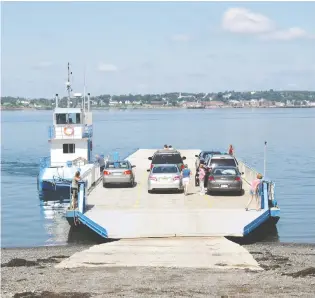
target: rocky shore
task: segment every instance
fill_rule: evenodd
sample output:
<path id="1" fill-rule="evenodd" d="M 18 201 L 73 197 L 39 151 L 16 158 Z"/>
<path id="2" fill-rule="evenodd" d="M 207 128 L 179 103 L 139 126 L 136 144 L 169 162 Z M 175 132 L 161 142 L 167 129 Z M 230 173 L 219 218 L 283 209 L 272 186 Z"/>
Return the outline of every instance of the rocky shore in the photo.
<path id="1" fill-rule="evenodd" d="M 84 245 L 69 246 L 5 249 L 1 249 L 1 297 L 43 297 L 47 298 L 130 297 L 297 297 L 315 297 L 315 244 L 256 243 L 243 246 L 249 251 L 264 270 L 256 271 L 233 269 L 207 269 L 148 267 L 116 267 L 94 268 L 57 269 L 53 266 L 77 252 L 87 249 L 90 246 Z"/>

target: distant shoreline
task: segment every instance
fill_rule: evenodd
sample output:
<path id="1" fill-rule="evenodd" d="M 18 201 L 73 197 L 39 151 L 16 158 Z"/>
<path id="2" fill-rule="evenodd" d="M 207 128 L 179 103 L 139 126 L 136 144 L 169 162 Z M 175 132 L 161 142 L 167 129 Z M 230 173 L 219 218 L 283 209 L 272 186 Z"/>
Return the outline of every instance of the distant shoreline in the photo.
<path id="1" fill-rule="evenodd" d="M 124 108 L 116 107 L 97 107 L 91 108 L 92 111 L 96 111 L 98 110 L 102 111 L 113 110 L 206 110 L 229 109 L 285 109 L 292 108 L 292 109 L 315 108 L 315 106 L 284 106 L 280 107 L 276 106 L 271 107 L 259 106 L 236 107 L 228 106 L 217 107 L 205 108 L 196 108 L 174 107 L 166 107 L 158 106 L 160 107 L 149 106 L 145 106 L 143 107 L 128 107 Z M 2 111 L 51 111 L 54 109 L 52 108 L 39 108 L 17 107 L 3 107 L 3 105 L 0 109 Z"/>

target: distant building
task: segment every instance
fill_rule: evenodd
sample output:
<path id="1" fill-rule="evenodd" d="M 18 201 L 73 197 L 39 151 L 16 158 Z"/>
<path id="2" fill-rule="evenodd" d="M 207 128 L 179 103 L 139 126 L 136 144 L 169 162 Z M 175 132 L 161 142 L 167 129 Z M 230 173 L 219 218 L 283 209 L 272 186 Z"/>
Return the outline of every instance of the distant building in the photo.
<path id="1" fill-rule="evenodd" d="M 205 102 L 205 101 L 201 103 L 204 107 L 205 105 L 205 108 L 217 108 L 225 106 L 225 104 L 223 102 L 219 101 L 215 101 Z"/>
<path id="2" fill-rule="evenodd" d="M 151 105 L 157 106 L 161 106 L 164 105 L 164 102 L 162 101 L 151 101 Z"/>
<path id="3" fill-rule="evenodd" d="M 118 101 L 113 100 L 115 101 L 110 100 L 109 102 L 109 106 L 115 106 L 119 104 Z"/>
<path id="4" fill-rule="evenodd" d="M 228 99 L 233 95 L 230 93 L 227 94 L 223 95 L 223 98 Z"/>
<path id="5" fill-rule="evenodd" d="M 140 101 L 133 101 L 132 104 L 137 105 L 141 105 L 143 103 Z"/>

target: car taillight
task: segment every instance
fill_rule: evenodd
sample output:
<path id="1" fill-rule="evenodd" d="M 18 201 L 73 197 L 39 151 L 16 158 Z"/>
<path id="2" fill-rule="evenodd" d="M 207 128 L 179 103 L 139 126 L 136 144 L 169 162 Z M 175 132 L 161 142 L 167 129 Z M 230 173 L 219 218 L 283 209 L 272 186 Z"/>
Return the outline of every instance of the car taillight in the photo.
<path id="1" fill-rule="evenodd" d="M 181 165 L 181 169 L 184 169 L 186 167 L 183 165 Z"/>
<path id="2" fill-rule="evenodd" d="M 153 168 L 153 164 L 151 164 L 150 168 L 152 169 Z"/>
<path id="3" fill-rule="evenodd" d="M 213 176 L 209 176 L 208 180 L 211 181 L 215 180 L 214 179 L 214 177 Z"/>
<path id="4" fill-rule="evenodd" d="M 175 176 L 173 179 L 174 181 L 179 180 L 180 180 L 180 176 Z"/>
<path id="5" fill-rule="evenodd" d="M 241 181 L 241 178 L 240 177 L 236 177 L 235 180 L 236 181 Z"/>
<path id="6" fill-rule="evenodd" d="M 123 173 L 126 175 L 131 175 L 132 171 L 131 173 L 131 170 L 128 170 Z"/>
<path id="7" fill-rule="evenodd" d="M 149 176 L 149 180 L 157 181 L 157 178 L 152 176 Z"/>
<path id="8" fill-rule="evenodd" d="M 110 175 L 110 172 L 106 171 L 103 171 L 103 174 L 106 175 Z"/>

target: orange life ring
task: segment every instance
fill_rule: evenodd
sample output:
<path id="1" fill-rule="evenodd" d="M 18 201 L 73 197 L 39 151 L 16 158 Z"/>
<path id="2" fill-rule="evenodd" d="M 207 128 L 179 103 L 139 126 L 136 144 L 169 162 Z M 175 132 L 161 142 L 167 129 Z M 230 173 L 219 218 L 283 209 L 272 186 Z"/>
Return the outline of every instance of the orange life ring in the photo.
<path id="1" fill-rule="evenodd" d="M 65 128 L 64 126 L 64 134 L 68 136 L 70 136 L 74 134 L 74 128 L 70 126 L 66 126 Z"/>

